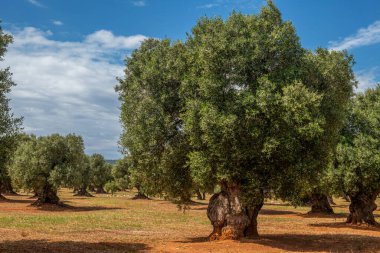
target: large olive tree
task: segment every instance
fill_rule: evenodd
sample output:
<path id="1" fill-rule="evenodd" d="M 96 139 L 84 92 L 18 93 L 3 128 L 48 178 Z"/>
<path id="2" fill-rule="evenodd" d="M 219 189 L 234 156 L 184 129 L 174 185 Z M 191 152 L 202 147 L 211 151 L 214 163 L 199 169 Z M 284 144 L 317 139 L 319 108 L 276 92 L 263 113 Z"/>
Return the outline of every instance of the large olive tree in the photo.
<path id="1" fill-rule="evenodd" d="M 17 135 L 19 132 L 21 124 L 21 119 L 14 116 L 9 105 L 9 99 L 7 95 L 15 84 L 11 78 L 11 74 L 8 67 L 7 69 L 0 69 L 0 190 L 3 191 L 8 191 L 12 190 L 11 187 L 7 169 L 8 165 L 16 144 Z M 12 37 L 9 35 L 4 33 L 0 25 L 0 61 L 2 61 L 7 47 L 12 41 Z M 0 192 L 0 198 L 4 198 L 3 197 Z"/>
<path id="2" fill-rule="evenodd" d="M 343 192 L 349 196 L 351 201 L 349 208 L 350 213 L 347 222 L 352 224 L 365 223 L 372 225 L 378 224 L 375 220 L 373 212 L 377 207 L 375 201 L 380 192 L 380 84 L 375 87 L 357 95 L 352 102 L 352 109 L 346 125 L 342 132 L 342 138 L 337 148 L 337 156 L 334 173 L 336 181 L 334 185 L 338 187 L 338 192 Z"/>
<path id="3" fill-rule="evenodd" d="M 305 183 L 311 186 L 318 185 L 316 178 L 323 174 L 332 157 L 331 153 L 336 143 L 337 134 L 341 127 L 355 80 L 351 69 L 352 58 L 345 53 L 319 49 L 314 53 L 303 49 L 291 23 L 283 21 L 279 10 L 269 1 L 257 16 L 234 13 L 226 20 L 219 18 L 201 18 L 184 43 L 152 40 L 145 41 L 126 61 L 125 78 L 121 80 L 118 89 L 122 105 L 121 120 L 124 127 L 121 143 L 125 151 L 138 165 L 140 173 L 149 175 L 148 180 L 157 191 L 185 199 L 194 191 L 194 186 L 201 185 L 209 189 L 219 186 L 221 191 L 210 198 L 208 216 L 214 228 L 210 238 L 239 238 L 243 236 L 257 236 L 257 215 L 263 204 L 265 191 L 283 199 L 294 200 L 305 188 Z"/>

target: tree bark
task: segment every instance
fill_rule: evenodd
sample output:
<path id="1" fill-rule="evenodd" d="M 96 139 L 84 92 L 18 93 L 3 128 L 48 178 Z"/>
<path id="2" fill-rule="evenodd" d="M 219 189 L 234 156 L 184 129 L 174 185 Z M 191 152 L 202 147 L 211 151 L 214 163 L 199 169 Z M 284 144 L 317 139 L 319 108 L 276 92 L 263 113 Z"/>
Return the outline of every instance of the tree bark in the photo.
<path id="1" fill-rule="evenodd" d="M 250 223 L 250 220 L 247 214 L 245 209 L 242 204 L 241 199 L 241 188 L 239 184 L 233 183 L 222 183 L 222 190 L 219 194 L 214 194 L 210 200 L 207 212 L 208 217 L 213 225 L 213 232 L 209 235 L 210 240 L 238 239 L 244 237 L 244 233 L 246 229 Z"/>
<path id="2" fill-rule="evenodd" d="M 203 192 L 202 195 L 202 200 L 206 200 L 206 192 Z"/>
<path id="3" fill-rule="evenodd" d="M 379 225 L 375 220 L 373 213 L 377 208 L 377 206 L 375 202 L 379 191 L 377 191 L 370 194 L 366 194 L 362 192 L 355 194 L 350 195 L 351 203 L 349 207 L 350 214 L 349 215 L 346 222 L 352 224 L 362 224 L 363 222 L 369 225 Z"/>
<path id="4" fill-rule="evenodd" d="M 38 198 L 32 205 L 37 206 L 39 206 L 47 203 L 51 204 L 55 204 L 57 205 L 60 203 L 59 198 L 57 195 L 57 190 L 48 184 L 43 189 L 37 192 Z"/>
<path id="5" fill-rule="evenodd" d="M 327 195 L 318 193 L 313 193 L 310 198 L 312 204 L 310 213 L 332 214 L 334 213 L 334 212 L 329 202 L 328 197 Z"/>

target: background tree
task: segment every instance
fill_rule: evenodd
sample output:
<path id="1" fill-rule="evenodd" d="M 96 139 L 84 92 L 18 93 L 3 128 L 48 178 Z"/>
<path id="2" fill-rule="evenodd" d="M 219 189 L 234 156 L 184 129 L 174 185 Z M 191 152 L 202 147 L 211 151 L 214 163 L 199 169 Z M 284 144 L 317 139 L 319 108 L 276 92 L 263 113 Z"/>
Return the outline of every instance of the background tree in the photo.
<path id="1" fill-rule="evenodd" d="M 125 77 L 116 88 L 119 93 L 119 98 L 122 102 L 121 121 L 124 127 L 124 131 L 121 137 L 120 143 L 123 148 L 123 153 L 130 159 L 131 177 L 133 185 L 139 189 L 143 189 L 145 195 L 162 195 L 167 198 L 174 199 L 181 199 L 186 202 L 190 201 L 193 189 L 193 183 L 191 179 L 187 156 L 190 147 L 186 136 L 183 130 L 183 122 L 180 115 L 183 110 L 184 102 L 180 96 L 181 83 L 186 65 L 185 48 L 182 42 L 171 43 L 168 39 L 160 40 L 149 39 L 142 43 L 141 47 L 132 54 L 126 61 Z"/>
<path id="2" fill-rule="evenodd" d="M 84 149 L 82 137 L 71 134 L 64 136 L 54 134 L 46 137 L 38 137 L 32 136 L 25 138 L 19 145 L 15 153 L 12 164 L 10 168 L 10 174 L 12 181 L 18 188 L 22 188 L 26 190 L 32 190 L 37 194 L 38 198 L 34 205 L 40 205 L 46 203 L 59 204 L 59 199 L 57 195 L 57 191 L 60 186 L 67 184 L 68 175 L 70 171 L 78 170 L 82 166 L 83 160 Z"/>
<path id="3" fill-rule="evenodd" d="M 4 198 L 1 194 L 1 192 L 6 192 L 13 191 L 9 179 L 7 167 L 13 152 L 16 145 L 16 137 L 20 130 L 22 118 L 15 118 L 9 105 L 9 98 L 7 98 L 7 94 L 11 91 L 11 87 L 15 85 L 11 78 L 12 74 L 10 73 L 9 68 L 5 69 L 0 69 L 0 187 L 1 191 L 0 194 L 0 199 Z M 7 47 L 12 41 L 12 37 L 9 35 L 4 33 L 0 25 L 0 61 L 3 61 L 3 58 L 6 52 Z"/>
<path id="4" fill-rule="evenodd" d="M 120 190 L 124 191 L 132 187 L 131 185 L 130 174 L 130 166 L 126 157 L 123 158 L 118 160 L 117 160 L 115 164 L 112 169 L 112 175 L 113 179 L 117 185 Z"/>
<path id="5" fill-rule="evenodd" d="M 147 179 L 160 183 L 151 184 L 158 191 L 184 200 L 190 197 L 195 185 L 203 185 L 209 189 L 219 186 L 221 191 L 210 198 L 208 216 L 215 228 L 210 238 L 239 238 L 243 236 L 257 236 L 257 215 L 263 204 L 264 192 L 270 192 L 277 197 L 291 200 L 298 197 L 304 183 L 314 184 L 313 177 L 318 177 L 331 159 L 331 148 L 337 143 L 334 138 L 330 139 L 325 136 L 336 136 L 355 82 L 351 67 L 353 59 L 345 53 L 319 49 L 314 54 L 303 49 L 291 23 L 283 21 L 279 10 L 269 1 L 257 16 L 234 13 L 225 21 L 220 18 L 201 18 L 185 43 L 149 40 L 144 42 L 126 62 L 125 77 L 117 88 L 122 102 L 121 120 L 125 129 L 120 142 L 135 164 L 139 175 L 148 175 Z M 337 127 L 328 125 L 337 121 Z M 317 71 L 314 76 L 308 74 L 312 71 Z M 335 109 L 330 115 L 329 108 Z"/>
<path id="6" fill-rule="evenodd" d="M 374 217 L 373 212 L 377 207 L 375 201 L 380 191 L 380 84 L 376 87 L 356 96 L 352 103 L 352 109 L 347 123 L 342 132 L 342 138 L 337 148 L 337 153 L 336 166 L 333 172 L 337 183 L 333 185 L 339 186 L 337 191 L 346 193 L 350 197 L 351 203 L 349 209 L 350 213 L 347 219 L 348 223 L 356 224 L 364 222 L 370 225 L 378 225 Z"/>
<path id="7" fill-rule="evenodd" d="M 108 164 L 105 160 L 103 156 L 100 154 L 92 154 L 90 158 L 90 164 L 92 173 L 92 177 L 91 182 L 96 189 L 96 193 L 106 193 L 104 189 L 104 185 L 110 180 L 112 179 L 111 175 L 112 165 Z"/>

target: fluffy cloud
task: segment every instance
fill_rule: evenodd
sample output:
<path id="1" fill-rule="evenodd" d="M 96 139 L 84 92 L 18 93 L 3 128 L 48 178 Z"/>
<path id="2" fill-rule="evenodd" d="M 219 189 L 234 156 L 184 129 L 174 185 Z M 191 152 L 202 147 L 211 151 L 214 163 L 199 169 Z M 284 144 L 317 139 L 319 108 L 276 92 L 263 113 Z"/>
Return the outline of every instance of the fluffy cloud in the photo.
<path id="1" fill-rule="evenodd" d="M 44 31 L 31 27 L 12 32 L 15 41 L 9 48 L 1 67 L 10 66 L 13 73 L 13 78 L 17 85 L 13 90 L 11 96 L 13 109 L 15 114 L 24 116 L 24 122 L 25 130 L 39 135 L 44 135 L 57 132 L 62 134 L 75 133 L 82 135 L 85 141 L 87 153 L 102 153 L 108 158 L 118 157 L 117 142 L 121 130 L 118 118 L 119 114 L 117 96 L 113 88 L 117 84 L 116 77 L 123 75 L 123 63 L 119 60 L 136 47 L 147 37 L 140 35 L 127 37 L 114 35 L 109 31 L 101 30 L 89 35 L 82 42 L 57 41 L 49 38 L 53 34 L 49 31 Z"/>
<path id="2" fill-rule="evenodd" d="M 52 23 L 57 26 L 62 26 L 63 24 L 63 22 L 59 20 L 53 20 L 53 22 Z"/>
<path id="3" fill-rule="evenodd" d="M 370 25 L 366 28 L 362 28 L 358 30 L 356 34 L 345 38 L 341 41 L 336 41 L 330 42 L 330 49 L 334 50 L 338 50 L 351 49 L 359 47 L 364 46 L 375 44 L 380 42 L 380 21 L 377 21 Z"/>
<path id="4" fill-rule="evenodd" d="M 144 0 L 140 0 L 138 1 L 132 1 L 132 3 L 133 5 L 138 7 L 142 7 L 146 6 L 146 2 Z"/>
<path id="5" fill-rule="evenodd" d="M 358 82 L 357 92 L 362 92 L 369 88 L 371 88 L 375 87 L 376 83 L 377 83 L 376 80 L 378 76 L 378 72 L 379 68 L 375 67 L 368 70 L 361 70 L 356 72 L 356 78 Z"/>

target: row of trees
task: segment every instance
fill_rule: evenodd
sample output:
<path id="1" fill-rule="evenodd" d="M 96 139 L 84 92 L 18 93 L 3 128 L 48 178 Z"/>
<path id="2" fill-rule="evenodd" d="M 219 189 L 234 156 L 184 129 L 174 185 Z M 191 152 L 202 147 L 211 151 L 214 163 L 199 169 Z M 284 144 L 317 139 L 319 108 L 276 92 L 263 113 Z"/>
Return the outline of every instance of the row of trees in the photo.
<path id="1" fill-rule="evenodd" d="M 375 224 L 372 212 L 376 207 L 374 201 L 380 189 L 379 87 L 355 96 L 353 90 L 357 83 L 352 70 L 353 58 L 344 51 L 335 51 L 319 48 L 313 52 L 302 47 L 292 24 L 282 20 L 280 11 L 269 1 L 257 16 L 234 13 L 226 20 L 219 18 L 200 18 L 185 42 L 164 40 L 148 39 L 126 59 L 125 75 L 117 87 L 121 104 L 121 121 L 124 129 L 120 142 L 132 172 L 139 180 L 140 186 L 151 195 L 161 195 L 187 204 L 196 189 L 213 193 L 208 209 L 208 216 L 214 228 L 210 238 L 257 236 L 257 216 L 267 195 L 300 205 L 307 199 L 313 203 L 313 210 L 326 210 L 327 196 L 332 194 L 349 196 L 351 200 L 349 222 L 364 222 Z"/>
<path id="2" fill-rule="evenodd" d="M 12 185 L 17 189 L 21 189 L 35 193 L 38 198 L 35 204 L 38 205 L 45 203 L 59 204 L 59 199 L 56 191 L 61 187 L 65 187 L 74 188 L 76 195 L 83 196 L 91 196 L 88 190 L 96 191 L 98 193 L 105 193 L 104 186 L 112 179 L 111 172 L 112 166 L 105 161 L 102 155 L 98 154 L 87 156 L 84 152 L 84 146 L 82 138 L 73 134 L 62 136 L 58 134 L 54 134 L 49 136 L 38 137 L 31 135 L 20 135 L 17 147 L 9 164 L 8 170 L 8 174 L 12 180 Z"/>

